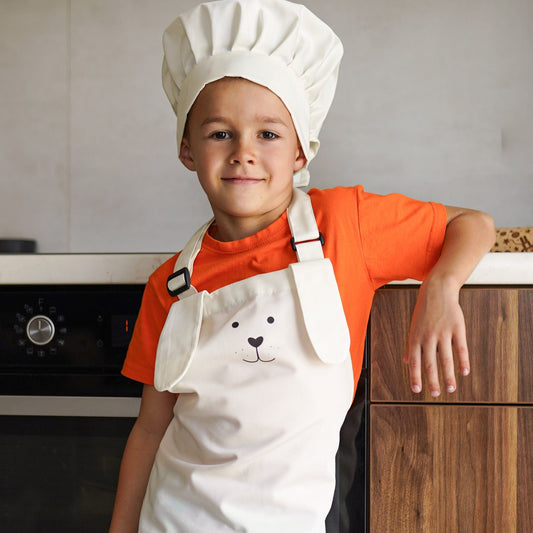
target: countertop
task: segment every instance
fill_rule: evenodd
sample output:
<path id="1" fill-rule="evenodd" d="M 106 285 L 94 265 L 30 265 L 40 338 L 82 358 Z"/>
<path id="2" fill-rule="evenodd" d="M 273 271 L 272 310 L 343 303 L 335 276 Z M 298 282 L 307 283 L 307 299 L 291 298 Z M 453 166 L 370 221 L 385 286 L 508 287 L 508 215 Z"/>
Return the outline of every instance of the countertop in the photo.
<path id="1" fill-rule="evenodd" d="M 149 276 L 156 268 L 173 255 L 169 253 L 106 253 L 102 254 L 0 254 L 0 285 L 33 285 L 96 284 L 145 284 Z"/>
<path id="2" fill-rule="evenodd" d="M 59 284 L 97 284 L 102 283 L 125 284 L 144 284 L 154 269 L 172 256 L 172 253 L 159 253 L 135 254 L 121 253 L 117 254 L 0 254 L 0 285 Z M 533 253 L 489 253 L 482 260 L 468 280 L 467 285 L 533 285 Z M 415 280 L 402 280 L 393 284 L 417 284 Z"/>
<path id="3" fill-rule="evenodd" d="M 533 285 L 533 253 L 489 253 L 485 255 L 465 284 L 466 285 Z M 414 280 L 404 280 L 402 281 L 396 281 L 390 284 L 419 284 Z"/>

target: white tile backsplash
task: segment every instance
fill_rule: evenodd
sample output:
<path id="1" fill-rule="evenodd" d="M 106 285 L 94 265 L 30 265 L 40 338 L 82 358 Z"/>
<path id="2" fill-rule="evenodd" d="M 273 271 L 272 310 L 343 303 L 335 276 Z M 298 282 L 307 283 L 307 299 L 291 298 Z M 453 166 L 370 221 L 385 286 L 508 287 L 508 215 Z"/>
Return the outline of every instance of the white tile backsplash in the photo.
<path id="1" fill-rule="evenodd" d="M 72 3 L 71 27 L 72 31 L 72 56 L 71 78 L 72 96 L 71 139 L 72 161 L 72 251 L 153 251 L 176 250 L 183 244 L 191 229 L 198 225 L 209 215 L 206 202 L 200 197 L 203 214 L 197 208 L 186 218 L 177 209 L 180 204 L 180 181 L 186 177 L 198 189 L 192 176 L 188 177 L 177 158 L 175 142 L 175 119 L 160 82 L 162 52 L 161 31 L 175 15 L 176 2 L 150 2 L 77 0 Z M 187 202 L 182 208 L 192 210 L 195 202 Z"/>
<path id="2" fill-rule="evenodd" d="M 67 2 L 63 0 L 22 0 L 15 2 L 0 2 L 0 237 L 21 237 L 38 239 L 40 251 L 67 250 L 69 245 L 68 198 L 69 194 L 67 113 L 68 89 L 67 61 L 68 49 L 66 36 L 67 20 Z"/>
<path id="3" fill-rule="evenodd" d="M 0 237 L 36 238 L 41 252 L 159 252 L 179 249 L 193 230 L 211 214 L 194 176 L 183 168 L 177 158 L 174 133 L 175 119 L 161 87 L 162 31 L 178 13 L 195 4 L 196 0 L 0 0 Z M 418 2 L 381 1 L 364 3 L 339 0 L 332 5 L 312 0 L 305 3 L 334 27 L 346 46 L 336 98 L 321 135 L 322 147 L 311 167 L 312 183 L 321 187 L 359 183 L 376 192 L 396 191 L 422 198 L 489 210 L 500 226 L 531 225 L 533 194 L 533 46 L 533 3 L 522 0 L 473 0 L 466 6 L 461 0 Z"/>

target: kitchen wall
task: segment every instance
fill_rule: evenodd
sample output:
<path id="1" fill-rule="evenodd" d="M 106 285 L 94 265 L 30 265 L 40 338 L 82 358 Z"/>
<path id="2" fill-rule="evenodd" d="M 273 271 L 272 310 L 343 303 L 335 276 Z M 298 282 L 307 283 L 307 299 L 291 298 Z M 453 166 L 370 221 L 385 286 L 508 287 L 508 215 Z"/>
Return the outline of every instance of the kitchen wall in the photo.
<path id="1" fill-rule="evenodd" d="M 209 207 L 193 176 L 177 160 L 174 132 L 175 120 L 160 84 L 161 32 L 178 13 L 197 2 L 187 0 L 0 0 L 0 237 L 37 238 L 40 252 L 150 252 L 179 250 L 189 234 L 209 216 Z M 533 2 L 529 0 L 339 0 L 328 2 L 309 0 L 306 4 L 334 28 L 344 42 L 345 52 L 337 95 L 321 134 L 322 148 L 311 166 L 312 184 L 319 187 L 361 183 L 369 190 L 381 193 L 394 192 L 490 211 L 499 226 L 533 225 Z"/>

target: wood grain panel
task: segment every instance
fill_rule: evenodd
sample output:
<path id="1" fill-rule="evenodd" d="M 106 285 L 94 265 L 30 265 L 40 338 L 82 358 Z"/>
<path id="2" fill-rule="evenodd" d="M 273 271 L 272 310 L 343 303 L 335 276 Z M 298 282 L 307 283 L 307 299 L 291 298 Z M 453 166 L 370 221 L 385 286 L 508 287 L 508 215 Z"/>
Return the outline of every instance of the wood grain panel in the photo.
<path id="1" fill-rule="evenodd" d="M 440 533 L 477 533 L 531 531 L 527 529 L 517 529 L 517 407 L 406 405 L 386 405 L 372 404 L 370 410 L 370 532 L 375 533 L 391 532 L 398 533 L 417 532 Z"/>
<path id="2" fill-rule="evenodd" d="M 533 403 L 533 289 L 520 289 L 518 300 L 519 310 L 518 333 L 519 369 L 518 371 L 519 381 L 518 391 L 519 402 L 528 403 Z M 529 530 L 533 531 L 533 527 Z"/>
<path id="3" fill-rule="evenodd" d="M 518 465 L 517 488 L 517 507 L 518 505 L 517 530 L 520 533 L 528 533 L 533 532 L 533 506 L 532 502 L 533 488 L 533 408 L 529 407 L 518 408 Z"/>
<path id="4" fill-rule="evenodd" d="M 460 401 L 502 403 L 516 403 L 518 399 L 518 293 L 517 289 L 492 288 L 490 289 L 465 289 L 461 291 L 460 302 L 465 318 L 471 363 L 471 378 L 461 381 Z"/>
<path id="5" fill-rule="evenodd" d="M 416 288 L 387 288 L 377 291 L 372 309 L 370 325 L 370 367 L 371 371 L 370 392 L 370 401 L 433 402 L 453 402 L 516 403 L 518 396 L 518 289 L 492 289 L 466 288 L 461 291 L 460 302 L 464 312 L 471 363 L 471 375 L 467 377 L 457 376 L 457 391 L 451 395 L 444 391 L 438 399 L 431 398 L 426 386 L 420 396 L 410 392 L 408 369 L 402 362 L 408 337 L 410 320 L 418 292 Z"/>
<path id="6" fill-rule="evenodd" d="M 409 388 L 409 379 L 408 368 L 402 361 L 407 344 L 410 320 L 416 301 L 418 289 L 383 289 L 376 292 L 371 312 L 370 325 L 370 355 L 369 362 L 371 379 L 370 384 L 370 401 L 412 401 L 419 398 L 412 394 Z M 420 398 L 425 398 L 425 394 L 421 394 Z"/>

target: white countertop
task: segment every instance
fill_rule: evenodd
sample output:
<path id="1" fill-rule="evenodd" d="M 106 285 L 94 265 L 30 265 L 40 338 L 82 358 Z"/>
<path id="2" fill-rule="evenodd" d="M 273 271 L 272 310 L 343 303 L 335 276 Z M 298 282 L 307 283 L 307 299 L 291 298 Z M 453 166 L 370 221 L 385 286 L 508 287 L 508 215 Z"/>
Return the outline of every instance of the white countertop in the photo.
<path id="1" fill-rule="evenodd" d="M 468 285 L 533 285 L 533 253 L 489 253 L 483 258 L 465 284 Z M 392 283 L 394 284 L 419 284 L 414 280 L 405 280 Z"/>
<path id="2" fill-rule="evenodd" d="M 48 285 L 75 284 L 144 284 L 152 272 L 161 264 L 174 254 L 167 253 L 156 254 L 152 253 L 142 254 L 117 253 L 111 254 L 0 254 L 0 285 L 44 284 Z"/>
<path id="3" fill-rule="evenodd" d="M 121 253 L 117 254 L 0 254 L 0 285 L 49 284 L 144 284 L 153 270 L 174 254 L 168 253 L 133 254 Z M 490 253 L 484 257 L 467 282 L 470 285 L 533 285 L 533 253 Z M 413 284 L 418 282 L 411 280 L 393 282 L 397 284 Z"/>

